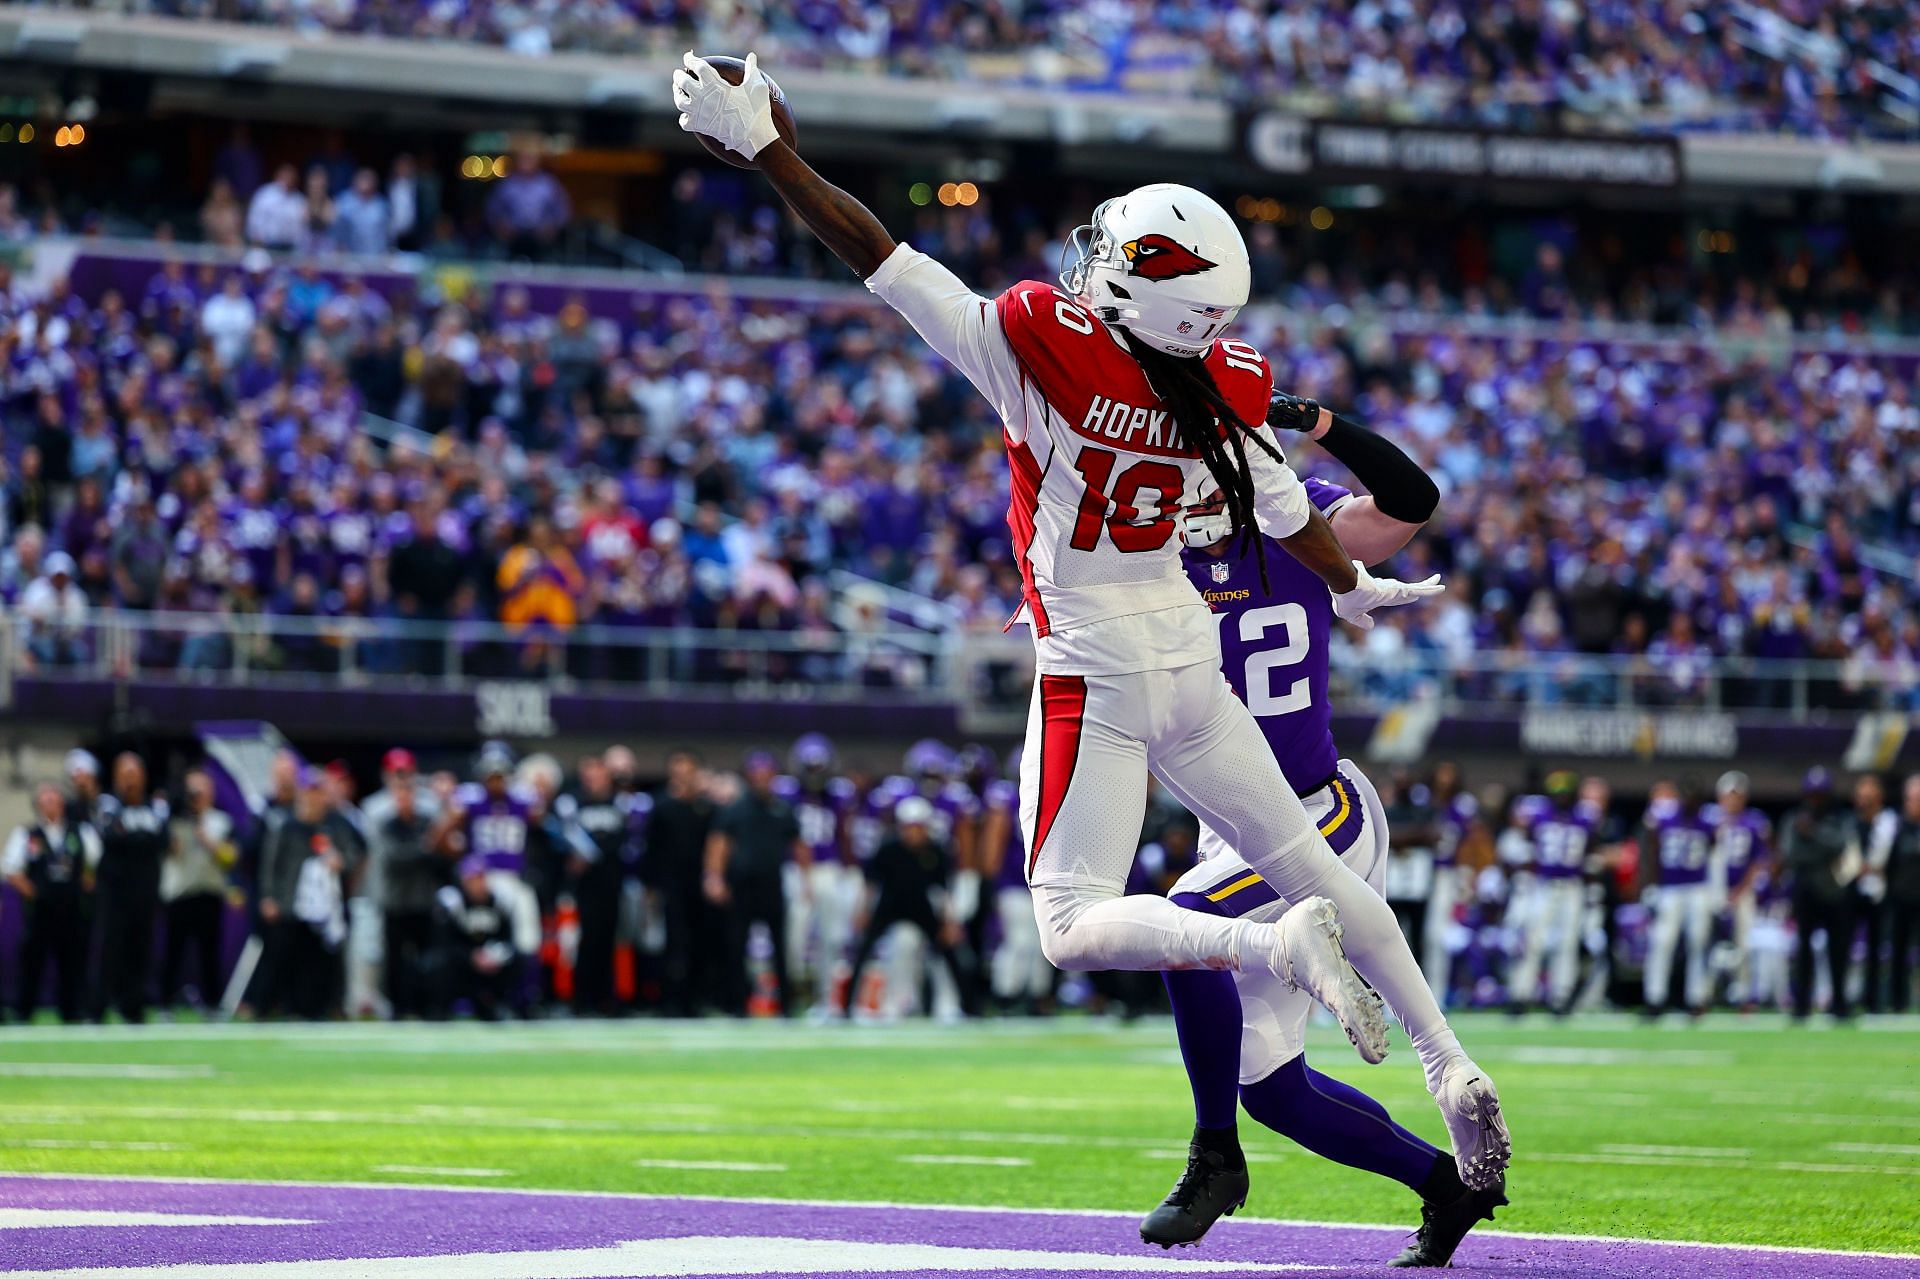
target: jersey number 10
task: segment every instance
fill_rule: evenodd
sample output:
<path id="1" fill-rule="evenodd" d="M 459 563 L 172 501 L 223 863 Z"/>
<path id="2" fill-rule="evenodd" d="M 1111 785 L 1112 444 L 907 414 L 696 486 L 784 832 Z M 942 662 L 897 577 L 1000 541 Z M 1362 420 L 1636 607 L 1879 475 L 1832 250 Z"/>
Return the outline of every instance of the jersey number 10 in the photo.
<path id="1" fill-rule="evenodd" d="M 1185 479 L 1181 469 L 1167 462 L 1140 459 L 1113 480 L 1118 455 L 1109 450 L 1090 446 L 1082 448 L 1074 465 L 1085 482 L 1070 544 L 1073 549 L 1093 552 L 1098 546 L 1103 525 L 1109 531 L 1114 546 L 1123 553 L 1144 553 L 1164 548 L 1174 532 L 1173 512 L 1177 507 Z M 1154 505 L 1144 511 L 1135 506 L 1146 489 L 1158 494 Z"/>

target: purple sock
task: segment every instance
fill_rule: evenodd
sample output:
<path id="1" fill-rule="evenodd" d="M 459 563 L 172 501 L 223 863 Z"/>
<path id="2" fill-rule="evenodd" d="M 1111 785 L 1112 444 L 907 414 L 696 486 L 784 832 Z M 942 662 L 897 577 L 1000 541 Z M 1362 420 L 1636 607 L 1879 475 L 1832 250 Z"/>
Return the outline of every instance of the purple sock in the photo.
<path id="1" fill-rule="evenodd" d="M 1262 1081 L 1241 1088 L 1241 1101 L 1252 1118 L 1309 1150 L 1330 1160 L 1396 1180 L 1419 1192 L 1435 1172 L 1437 1159 L 1452 1168 L 1451 1158 L 1394 1123 L 1384 1107 L 1368 1095 L 1309 1068 L 1303 1056 L 1292 1059 Z"/>
<path id="2" fill-rule="evenodd" d="M 1236 985 L 1230 972 L 1201 969 L 1169 971 L 1162 973 L 1170 999 L 1177 1037 L 1193 1094 L 1197 1126 L 1209 1129 L 1230 1129 L 1236 1126 L 1239 1095 L 1239 1062 L 1242 1016 Z"/>

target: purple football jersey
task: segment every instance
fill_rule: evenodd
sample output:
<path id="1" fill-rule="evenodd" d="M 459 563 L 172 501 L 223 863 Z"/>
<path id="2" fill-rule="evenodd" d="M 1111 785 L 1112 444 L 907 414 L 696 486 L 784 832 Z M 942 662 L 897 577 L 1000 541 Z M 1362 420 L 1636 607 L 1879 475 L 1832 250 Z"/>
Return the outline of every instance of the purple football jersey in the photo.
<path id="1" fill-rule="evenodd" d="M 1650 807 L 1646 819 L 1652 842 L 1659 883 L 1667 887 L 1685 887 L 1703 883 L 1707 880 L 1710 858 L 1715 840 L 1715 831 L 1704 809 L 1690 810 L 1678 802 L 1664 801 Z"/>
<path id="2" fill-rule="evenodd" d="M 489 869 L 521 874 L 524 868 L 530 814 L 534 796 L 517 788 L 498 798 L 493 797 L 479 783 L 469 783 L 458 788 L 457 801 L 465 811 L 464 824 L 468 854 L 481 856 Z"/>
<path id="3" fill-rule="evenodd" d="M 1331 596 L 1324 582 L 1273 542 L 1265 548 L 1268 588 L 1263 590 L 1255 545 L 1230 540 L 1222 557 L 1191 549 L 1183 551 L 1183 562 L 1194 585 L 1214 613 L 1219 630 L 1223 672 L 1231 688 L 1255 716 L 1289 784 L 1301 792 L 1329 780 L 1339 756 L 1331 732 L 1331 710 L 1328 700 L 1328 644 L 1333 618 Z M 1304 481 L 1310 501 L 1328 515 L 1351 494 L 1348 489 L 1311 477 Z"/>
<path id="4" fill-rule="evenodd" d="M 844 779 L 831 778 L 820 792 L 809 791 L 797 778 L 782 776 L 774 781 L 774 793 L 792 806 L 802 842 L 806 845 L 813 863 L 838 863 L 844 859 L 843 822 L 851 788 Z"/>
<path id="5" fill-rule="evenodd" d="M 1729 813 L 1716 804 L 1703 809 L 1703 817 L 1715 832 L 1715 851 L 1724 863 L 1727 887 L 1737 888 L 1757 862 L 1764 862 L 1769 856 L 1770 825 L 1766 817 L 1756 809 L 1748 808 L 1738 813 Z"/>
<path id="6" fill-rule="evenodd" d="M 1583 870 L 1587 848 L 1594 831 L 1593 817 L 1581 808 L 1565 810 L 1550 804 L 1533 818 L 1529 830 L 1534 856 L 1533 869 L 1542 879 L 1561 879 L 1579 876 Z"/>

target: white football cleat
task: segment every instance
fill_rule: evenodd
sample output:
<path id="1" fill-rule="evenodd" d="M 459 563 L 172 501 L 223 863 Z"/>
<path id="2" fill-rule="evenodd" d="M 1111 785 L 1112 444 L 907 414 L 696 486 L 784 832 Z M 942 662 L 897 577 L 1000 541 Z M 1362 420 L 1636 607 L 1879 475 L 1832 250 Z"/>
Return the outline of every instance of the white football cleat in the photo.
<path id="1" fill-rule="evenodd" d="M 1471 1190 L 1484 1190 L 1496 1183 L 1511 1160 L 1511 1140 L 1491 1078 L 1463 1054 L 1445 1065 L 1434 1095 L 1449 1132 L 1460 1177 Z"/>
<path id="2" fill-rule="evenodd" d="M 1332 1012 L 1363 1060 L 1377 1064 L 1388 1055 L 1388 1033 L 1383 1001 L 1352 966 L 1340 941 L 1343 931 L 1334 902 L 1316 895 L 1293 906 L 1274 925 L 1280 947 L 1270 967 L 1292 990 L 1304 991 Z"/>

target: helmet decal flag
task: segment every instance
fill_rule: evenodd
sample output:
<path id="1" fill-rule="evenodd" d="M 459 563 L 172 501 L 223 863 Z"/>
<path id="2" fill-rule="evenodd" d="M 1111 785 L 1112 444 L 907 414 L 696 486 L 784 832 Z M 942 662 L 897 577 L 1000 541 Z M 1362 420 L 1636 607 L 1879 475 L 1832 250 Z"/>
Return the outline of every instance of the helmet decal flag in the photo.
<path id="1" fill-rule="evenodd" d="M 1214 268 L 1217 264 L 1184 247 L 1163 234 L 1151 233 L 1127 242 L 1121 246 L 1128 260 L 1128 273 L 1150 280 L 1166 280 L 1194 274 Z"/>

